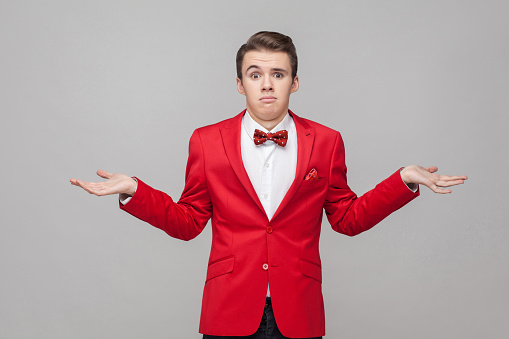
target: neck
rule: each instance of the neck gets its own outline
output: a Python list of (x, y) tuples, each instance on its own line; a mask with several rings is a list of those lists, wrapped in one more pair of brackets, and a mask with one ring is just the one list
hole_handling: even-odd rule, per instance
[(253, 120), (262, 126), (269, 131), (271, 131), (275, 127), (285, 118), (288, 113), (288, 110), (286, 110), (286, 113), (273, 120), (262, 120), (258, 119), (255, 115), (251, 114), (248, 109), (247, 111), (248, 113)]

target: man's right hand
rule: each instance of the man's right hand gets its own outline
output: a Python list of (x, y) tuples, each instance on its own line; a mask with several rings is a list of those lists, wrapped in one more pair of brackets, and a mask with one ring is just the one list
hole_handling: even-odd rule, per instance
[(78, 179), (70, 179), (71, 184), (78, 186), (82, 188), (86, 191), (90, 193), (98, 196), (102, 196), (114, 194), (125, 194), (131, 196), (133, 196), (136, 191), (137, 185), (137, 181), (134, 179), (124, 174), (120, 173), (110, 173), (103, 170), (98, 170), (97, 175), (108, 180), (101, 182), (84, 182)]

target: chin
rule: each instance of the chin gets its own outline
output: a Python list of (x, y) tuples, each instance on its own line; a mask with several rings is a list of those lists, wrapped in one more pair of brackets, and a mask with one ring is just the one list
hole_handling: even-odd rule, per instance
[(262, 115), (263, 120), (270, 121), (278, 119), (281, 115), (282, 114), (277, 114), (273, 112), (270, 113)]
[(275, 118), (281, 115), (283, 113), (279, 112), (282, 110), (278, 107), (277, 107), (270, 105), (271, 106), (267, 106), (263, 107), (261, 111), (265, 113), (264, 114), (273, 116)]

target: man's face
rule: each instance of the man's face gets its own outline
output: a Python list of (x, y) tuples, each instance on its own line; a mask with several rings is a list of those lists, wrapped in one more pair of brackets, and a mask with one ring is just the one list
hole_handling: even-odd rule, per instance
[(269, 130), (276, 126), (284, 117), (288, 110), (290, 94), (298, 90), (299, 84), (297, 75), (292, 80), (290, 60), (288, 56), (285, 52), (263, 51), (257, 51), (253, 50), (246, 53), (243, 60), (242, 67), (243, 80), (237, 79), (237, 85), (238, 91), (246, 96), (246, 101), (247, 109), (253, 119), (261, 125)]

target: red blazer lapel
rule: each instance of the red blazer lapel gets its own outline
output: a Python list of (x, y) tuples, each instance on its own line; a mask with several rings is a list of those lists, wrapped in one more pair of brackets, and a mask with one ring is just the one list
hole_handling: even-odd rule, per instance
[(271, 221), (275, 219), (282, 210), (283, 210), (294, 195), (302, 182), (306, 174), (314, 142), (315, 134), (314, 128), (311, 127), (302, 119), (289, 110), (289, 112), (293, 118), (296, 126), (298, 144), (297, 165), (295, 178), (293, 182), (275, 213)]
[(242, 118), (246, 110), (245, 110), (230, 120), (230, 123), (220, 128), (220, 130), (224, 148), (228, 159), (236, 175), (243, 186), (255, 203), (266, 216), (266, 214), (246, 171), (242, 161), (241, 148), (241, 141), (240, 137)]

